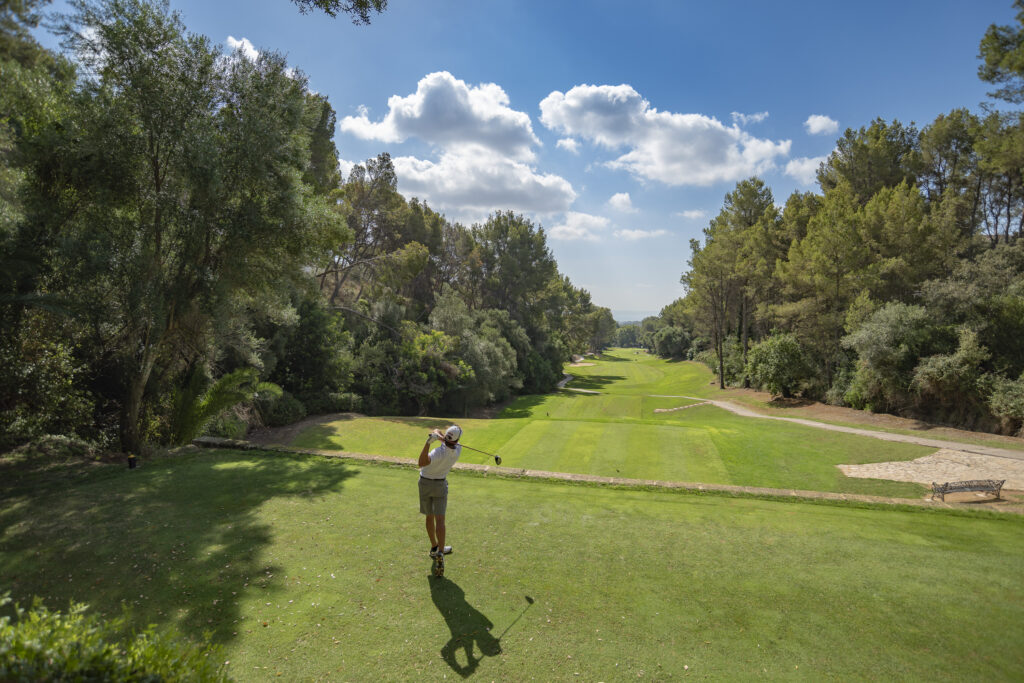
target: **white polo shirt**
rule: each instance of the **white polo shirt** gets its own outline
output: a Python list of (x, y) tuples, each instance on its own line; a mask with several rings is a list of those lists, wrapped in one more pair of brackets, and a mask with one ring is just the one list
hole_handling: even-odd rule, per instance
[(445, 479), (448, 473), (452, 467), (459, 458), (461, 453), (461, 445), (457, 444), (454, 449), (450, 449), (442, 443), (442, 444), (428, 453), (430, 462), (427, 466), (420, 468), (420, 475), (425, 478), (438, 480)]

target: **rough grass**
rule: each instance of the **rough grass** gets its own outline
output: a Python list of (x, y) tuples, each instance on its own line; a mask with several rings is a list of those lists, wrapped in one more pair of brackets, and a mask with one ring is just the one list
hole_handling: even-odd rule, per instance
[[(567, 369), (591, 373), (573, 380), (569, 387), (584, 386), (604, 393), (592, 394), (563, 390), (548, 395), (519, 397), (495, 419), (352, 417), (305, 430), (291, 442), (295, 447), (337, 450), (416, 458), (428, 431), (456, 420), (463, 427), (465, 444), (502, 456), (504, 466), (605, 476), (865, 494), (898, 497), (921, 497), (927, 489), (919, 484), (845, 477), (835, 465), (916, 459), (935, 451), (926, 447), (877, 440), (782, 422), (744, 418), (698, 401), (664, 396), (695, 395), (711, 374), (702, 366), (691, 363), (672, 363), (644, 354), (638, 355), (622, 349), (597, 358), (593, 366)], [(489, 457), (465, 450), (462, 457), (465, 462), (486, 463)], [(694, 406), (679, 411), (655, 413), (656, 409), (681, 407)]]
[(137, 624), (175, 625), (188, 635), (222, 644), (229, 673), (239, 680), (437, 680), (473, 675), (480, 680), (599, 680), (709, 678), (1014, 680), (1024, 666), (1023, 520), (1015, 516), (963, 515), (772, 501), (495, 478), (461, 472), (452, 474), (448, 541), (455, 546), (444, 580), (430, 578), (422, 521), (416, 510), (416, 470), (345, 462), (312, 456), (275, 456), (252, 452), (215, 451), (144, 463), (136, 470), (103, 465), (69, 486), (63, 480), (9, 497), (0, 511), (0, 573), (18, 601), (39, 593), (55, 608), (77, 599), (113, 615), (124, 603)]

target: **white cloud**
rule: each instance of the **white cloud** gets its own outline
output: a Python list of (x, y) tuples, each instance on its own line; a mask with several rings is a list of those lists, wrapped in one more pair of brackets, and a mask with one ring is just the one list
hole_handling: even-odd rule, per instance
[(509, 108), (509, 97), (501, 87), (493, 83), (471, 86), (444, 71), (428, 74), (419, 81), (416, 92), (405, 97), (394, 95), (388, 99), (389, 112), (379, 122), (370, 121), (366, 108), (360, 108), (357, 116), (345, 116), (339, 124), (340, 130), (363, 139), (394, 143), (415, 137), (448, 151), (470, 146), (483, 147), (520, 161), (530, 161), (535, 157), (531, 147), (542, 143), (533, 133), (529, 115)]
[(547, 233), (552, 239), (569, 241), (578, 240), (597, 241), (609, 226), (609, 221), (606, 217), (577, 212), (567, 212), (563, 223), (553, 226)]
[(666, 230), (660, 229), (651, 231), (639, 229), (635, 230), (625, 229), (615, 231), (614, 236), (627, 241), (633, 241), (663, 236), (668, 234)]
[(635, 213), (638, 211), (632, 204), (630, 194), (625, 192), (623, 193), (616, 193), (609, 199), (608, 204), (614, 210), (624, 213)]
[(339, 170), (341, 174), (343, 179), (347, 179), (357, 162), (354, 162), (342, 159), (339, 159)]
[(703, 218), (707, 216), (707, 212), (704, 210), (697, 209), (695, 210), (687, 210), (677, 213), (678, 216), (688, 219), (699, 219)]
[(511, 209), (517, 211), (537, 213), (559, 213), (567, 210), (577, 195), (568, 181), (557, 175), (539, 173), (527, 164), (502, 156), (482, 147), (460, 149), (443, 153), (437, 162), (406, 156), (393, 159), (398, 181), (398, 188), (405, 196), (416, 196), (428, 201), (434, 208), (454, 210), (462, 215), (473, 212), (483, 217), (495, 210)]
[(805, 128), (810, 135), (818, 135), (831, 134), (837, 131), (839, 126), (838, 122), (825, 115), (810, 115), (804, 124)]
[(574, 154), (579, 154), (579, 143), (575, 139), (569, 138), (564, 138), (557, 141), (556, 146), (561, 149), (564, 149)]
[(733, 111), (731, 115), (734, 122), (740, 125), (746, 125), (750, 123), (758, 123), (768, 118), (769, 112), (766, 111), (752, 114), (745, 114)]
[(811, 158), (799, 158), (791, 160), (785, 167), (785, 174), (791, 176), (805, 186), (813, 185), (816, 181), (816, 174), (819, 167), (823, 162), (827, 160), (828, 156), (822, 156)]
[(717, 182), (738, 180), (774, 167), (774, 158), (788, 155), (791, 144), (789, 140), (777, 142), (753, 137), (735, 125), (727, 127), (716, 119), (697, 114), (680, 114), (655, 110), (630, 85), (614, 86), (578, 85), (564, 93), (555, 90), (540, 103), (542, 123), (550, 129), (589, 140), (608, 149), (627, 149), (626, 153), (606, 163), (607, 167), (626, 170), (640, 178), (660, 181), (669, 185), (708, 185)]
[(244, 56), (251, 61), (256, 61), (259, 55), (259, 53), (251, 42), (246, 38), (237, 39), (229, 35), (226, 42), (233, 51), (241, 50)]

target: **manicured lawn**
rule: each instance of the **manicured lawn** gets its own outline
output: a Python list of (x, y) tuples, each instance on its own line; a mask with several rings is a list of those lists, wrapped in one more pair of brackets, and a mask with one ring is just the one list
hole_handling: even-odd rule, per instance
[[(845, 477), (835, 465), (914, 459), (935, 451), (925, 447), (882, 441), (782, 422), (744, 418), (706, 404), (658, 414), (654, 410), (691, 406), (699, 401), (663, 396), (695, 394), (695, 385), (707, 384), (708, 370), (693, 363), (671, 363), (643, 353), (633, 358), (629, 349), (606, 354), (592, 366), (568, 369), (573, 372), (590, 371), (588, 387), (599, 387), (600, 395), (563, 390), (548, 395), (519, 397), (495, 419), (352, 417), (305, 430), (290, 445), (303, 448), (327, 449), (416, 458), (428, 430), (456, 421), (463, 427), (465, 444), (500, 455), (508, 467), (620, 477), (908, 497), (921, 497), (927, 489), (919, 484)], [(487, 456), (465, 450), (462, 456), (465, 462), (488, 463)]]
[(1024, 521), (1019, 517), (784, 502), (498, 478), (461, 472), (452, 474), (448, 540), (457, 548), (441, 581), (430, 577), (421, 517), (416, 513), (416, 470), (304, 456), (215, 451), (144, 462), (140, 469), (98, 467), (79, 478), (7, 493), (0, 514), (0, 575), (18, 601), (39, 593), (54, 608), (78, 599), (109, 615), (126, 606), (137, 624), (173, 625), (196, 639), (206, 631), (223, 649), (229, 673), (239, 680), (439, 680), (473, 674), (477, 680), (662, 680), (690, 675), (721, 680), (782, 677), (809, 680), (1016, 679), (1024, 666)]

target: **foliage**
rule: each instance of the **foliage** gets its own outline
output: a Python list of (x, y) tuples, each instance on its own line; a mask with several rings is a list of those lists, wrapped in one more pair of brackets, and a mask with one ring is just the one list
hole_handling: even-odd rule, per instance
[(855, 331), (842, 339), (844, 347), (855, 351), (859, 359), (855, 376), (844, 399), (853, 407), (882, 411), (911, 407), (910, 390), (915, 368), (920, 358), (944, 349), (950, 342), (948, 333), (936, 324), (933, 316), (924, 307), (899, 303), (889, 303), (877, 311)]
[(101, 450), (93, 443), (82, 439), (61, 434), (46, 434), (21, 445), (14, 449), (11, 453), (16, 459), (25, 460), (40, 460), (57, 462), (71, 460), (85, 460), (92, 461), (99, 460), (101, 456)]
[(342, 229), (339, 217), (303, 185), (302, 176), (309, 154), (305, 78), (288, 69), (282, 56), (264, 52), (253, 62), (238, 55), (226, 60), (206, 38), (187, 34), (177, 14), (141, 0), (113, 0), (99, 6), (78, 0), (60, 30), (66, 46), (79, 56), (85, 73), (63, 126), (54, 130), (33, 166), (35, 200), (46, 207), (37, 220), (60, 228), (63, 237), (52, 255), (53, 274), (47, 285), (65, 292), (77, 318), (96, 332), (95, 349), (118, 381), (107, 389), (119, 405), (121, 447), (136, 453), (143, 445), (146, 416), (161, 402), (150, 379), (175, 375), (204, 356), (214, 321), (229, 314), (238, 296), (272, 298), (275, 288), (295, 277), (317, 243)]
[[(0, 676), (5, 681), (67, 680), (169, 681), (228, 681), (219, 651), (202, 648), (160, 633), (152, 626), (128, 639), (122, 639), (117, 635), (126, 629), (125, 617), (105, 621), (87, 612), (87, 605), (73, 602), (67, 612), (48, 610), (37, 597), (29, 610), (16, 605), (14, 621), (9, 616), (0, 617)], [(0, 607), (11, 603), (11, 599), (5, 594), (0, 600)]]
[(783, 333), (773, 335), (754, 345), (750, 350), (748, 357), (747, 373), (755, 385), (766, 388), (771, 394), (789, 398), (802, 381), (808, 377), (809, 371), (802, 348), (795, 335)]
[(690, 346), (690, 340), (686, 332), (683, 328), (675, 326), (666, 326), (657, 331), (654, 335), (653, 339), (654, 351), (660, 356), (667, 358), (681, 358), (685, 356)]
[(1016, 17), (1018, 26), (990, 25), (981, 41), (978, 57), (984, 61), (978, 69), (979, 78), (991, 84), (1004, 86), (988, 95), (1012, 103), (1024, 103), (1024, 0), (1015, 0), (1012, 6), (1018, 10)]
[(620, 325), (616, 330), (615, 337), (615, 345), (619, 347), (635, 347), (639, 345), (640, 327), (635, 324)]
[(328, 309), (320, 296), (314, 295), (302, 298), (297, 307), (297, 321), (293, 324), (283, 324), (266, 331), (268, 338), (267, 349), (264, 353), (266, 378), (290, 392), (310, 407), (310, 412), (332, 412), (313, 409), (311, 404), (330, 394), (347, 390), (352, 381), (351, 335), (344, 330), (344, 320), (340, 313)]
[(339, 12), (350, 15), (352, 22), (357, 25), (368, 25), (371, 21), (371, 12), (381, 13), (386, 9), (388, 0), (292, 0), (299, 8), (302, 13), (308, 13), (314, 8), (321, 10), (331, 17), (336, 17)]
[(1008, 423), (1008, 432), (1024, 437), (1024, 375), (1014, 380), (998, 376), (994, 381), (993, 390), (989, 397), (989, 406), (993, 414)]
[(936, 354), (923, 359), (915, 368), (911, 388), (917, 392), (919, 402), (924, 404), (920, 409), (927, 413), (935, 414), (948, 421), (971, 426), (977, 415), (984, 414), (984, 404), (990, 388), (990, 377), (984, 373), (984, 366), (991, 356), (988, 350), (979, 343), (978, 333), (966, 327), (960, 329), (958, 346), (952, 354)]
[(268, 426), (273, 427), (289, 425), (299, 421), (307, 415), (307, 410), (303, 403), (290, 393), (284, 390), (278, 397), (269, 396), (261, 399), (259, 405), (264, 416), (263, 421)]
[(171, 432), (170, 443), (176, 445), (188, 443), (199, 434), (215, 419), (234, 406), (252, 401), (259, 395), (279, 397), (283, 391), (275, 384), (258, 381), (258, 371), (254, 368), (240, 368), (222, 376), (210, 384), (205, 367), (197, 365), (190, 374), (188, 382), (175, 393), (171, 417)]
[(41, 435), (51, 433), (63, 433), (71, 435), (88, 430), (94, 405), (91, 396), (80, 386), (85, 370), (75, 358), (72, 346), (48, 330), (44, 316), (37, 314), (24, 323), (22, 333), (0, 340), (0, 452)]

